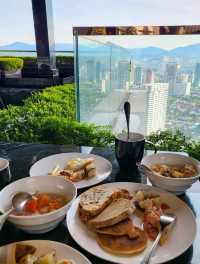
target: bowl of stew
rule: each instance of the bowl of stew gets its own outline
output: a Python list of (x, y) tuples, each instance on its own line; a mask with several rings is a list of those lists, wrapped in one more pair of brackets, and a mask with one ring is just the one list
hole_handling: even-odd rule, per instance
[(38, 234), (45, 233), (55, 228), (65, 217), (68, 209), (75, 198), (76, 198), (77, 192), (75, 185), (71, 182), (67, 181), (62, 178), (51, 176), (39, 176), (35, 177), (27, 177), (16, 181), (10, 184), (3, 189), (0, 193), (0, 211), (3, 212), (7, 211), (11, 206), (12, 197), (19, 192), (27, 192), (32, 194), (32, 198), (26, 202), (21, 213), (14, 210), (8, 218), (8, 220), (19, 228), (29, 233)]
[(199, 179), (200, 175), (200, 162), (197, 160), (188, 156), (181, 154), (167, 152), (165, 153), (159, 153), (146, 156), (143, 158), (141, 163), (143, 164), (151, 170), (151, 173), (147, 172), (147, 176), (152, 184), (153, 185), (160, 188), (178, 195), (184, 193), (188, 189)]

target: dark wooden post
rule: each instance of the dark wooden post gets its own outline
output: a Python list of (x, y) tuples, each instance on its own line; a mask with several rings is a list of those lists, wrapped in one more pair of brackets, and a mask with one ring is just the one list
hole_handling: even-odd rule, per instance
[(53, 77), (57, 76), (56, 63), (55, 49), (54, 34), (53, 19), (52, 0), (32, 0), (32, 5), (34, 24), (37, 53), (38, 63), (38, 74), (42, 77)]

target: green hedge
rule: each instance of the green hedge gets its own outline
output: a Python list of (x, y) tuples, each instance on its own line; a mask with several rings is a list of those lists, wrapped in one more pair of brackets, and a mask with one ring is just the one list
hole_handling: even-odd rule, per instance
[(113, 143), (113, 136), (108, 127), (98, 126), (81, 123), (75, 121), (75, 94), (74, 87), (72, 84), (47, 88), (43, 92), (35, 93), (24, 101), (24, 106), (15, 106), (11, 105), (6, 109), (0, 110), (0, 141), (12, 141), (35, 142), (59, 144), (72, 144), (79, 145), (102, 146), (107, 146)]
[(9, 71), (18, 70), (23, 68), (23, 60), (19, 58), (12, 58), (0, 57), (0, 70)]
[(185, 134), (179, 130), (175, 130), (167, 129), (169, 130), (160, 131), (154, 132), (156, 133), (151, 133), (148, 137), (148, 139), (157, 145), (158, 150), (181, 151), (186, 152), (191, 156), (199, 160), (200, 160), (200, 141), (192, 139), (191, 137), (183, 135)]
[[(19, 59), (23, 60), (24, 66), (28, 65), (33, 64), (33, 65), (37, 63), (37, 57), (29, 56), (15, 56), (17, 57), (11, 56), (0, 56), (0, 58), (5, 59), (9, 58), (10, 59)], [(56, 58), (56, 62), (57, 66), (62, 65), (68, 64), (72, 64), (74, 60), (74, 57), (72, 56), (67, 56), (57, 55)]]

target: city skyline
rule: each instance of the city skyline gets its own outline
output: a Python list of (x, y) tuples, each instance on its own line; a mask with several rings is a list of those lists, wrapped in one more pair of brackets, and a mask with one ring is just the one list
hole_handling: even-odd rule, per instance
[[(194, 98), (200, 98), (200, 64), (197, 58), (183, 52), (176, 57), (153, 55), (150, 50), (151, 57), (146, 52), (141, 56), (127, 53), (116, 46), (120, 51), (119, 54), (116, 49), (111, 61), (107, 49), (100, 49), (101, 45), (99, 42), (100, 53), (98, 49), (91, 48), (85, 52), (84, 49), (79, 54), (79, 60), (80, 116), (80, 121), (95, 123), (99, 125), (110, 125), (115, 134), (125, 129), (125, 123), (123, 109), (123, 104), (126, 100), (130, 101), (133, 106), (131, 114), (131, 122), (130, 126), (133, 131), (143, 133), (147, 135), (160, 129), (172, 128), (180, 128), (186, 135), (190, 134), (194, 137), (199, 137), (198, 128), (200, 121), (199, 115), (200, 111), (199, 104)], [(92, 93), (93, 101), (86, 95)], [(180, 40), (183, 37), (179, 35)]]

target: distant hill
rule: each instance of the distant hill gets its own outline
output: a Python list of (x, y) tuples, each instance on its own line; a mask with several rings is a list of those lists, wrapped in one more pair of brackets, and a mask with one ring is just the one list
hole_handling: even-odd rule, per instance
[(193, 57), (197, 56), (200, 57), (200, 44), (192, 44), (194, 45), (189, 45), (184, 47), (180, 47), (172, 50), (171, 49), (170, 54), (176, 57), (182, 56), (185, 57)]
[(36, 46), (34, 44), (30, 44), (21, 42), (15, 42), (7, 45), (1, 46), (0, 45), (0, 50), (20, 50), (18, 51), (25, 50), (29, 51), (33, 50), (36, 50)]
[[(151, 46), (144, 48), (138, 48), (126, 49), (131, 55), (137, 59), (153, 58), (157, 58), (165, 56), (178, 57), (200, 57), (200, 43), (197, 44), (189, 45), (183, 47), (179, 47), (171, 50), (167, 50), (152, 46)], [(0, 45), (0, 50), (11, 50), (22, 51), (20, 50), (29, 51), (33, 51), (37, 50), (35, 44), (30, 44), (22, 42), (15, 42), (7, 45), (1, 46)], [(90, 52), (92, 47), (93, 49), (93, 55), (95, 55), (94, 51), (97, 52), (104, 54), (109, 53), (110, 50), (109, 50), (108, 46), (104, 45), (96, 47), (95, 46), (91, 47), (82, 45), (81, 47), (82, 51), (85, 51)], [(56, 43), (56, 50), (59, 51), (73, 51), (73, 44), (71, 43)], [(118, 46), (116, 44), (112, 44), (113, 48), (117, 48)]]
[(171, 50), (167, 50), (161, 49), (157, 47), (155, 47), (139, 48), (129, 49), (129, 51), (132, 55), (138, 59), (144, 58), (147, 57), (159, 57), (163, 56), (178, 57), (200, 57), (200, 43), (197, 44), (189, 45), (183, 47), (179, 47)]
[[(0, 45), (0, 50), (7, 50), (26, 51), (36, 51), (36, 45), (34, 44), (30, 44), (22, 42), (15, 42), (7, 45), (1, 46)], [(73, 44), (71, 43), (56, 43), (56, 50), (59, 51), (72, 51), (73, 49)]]

